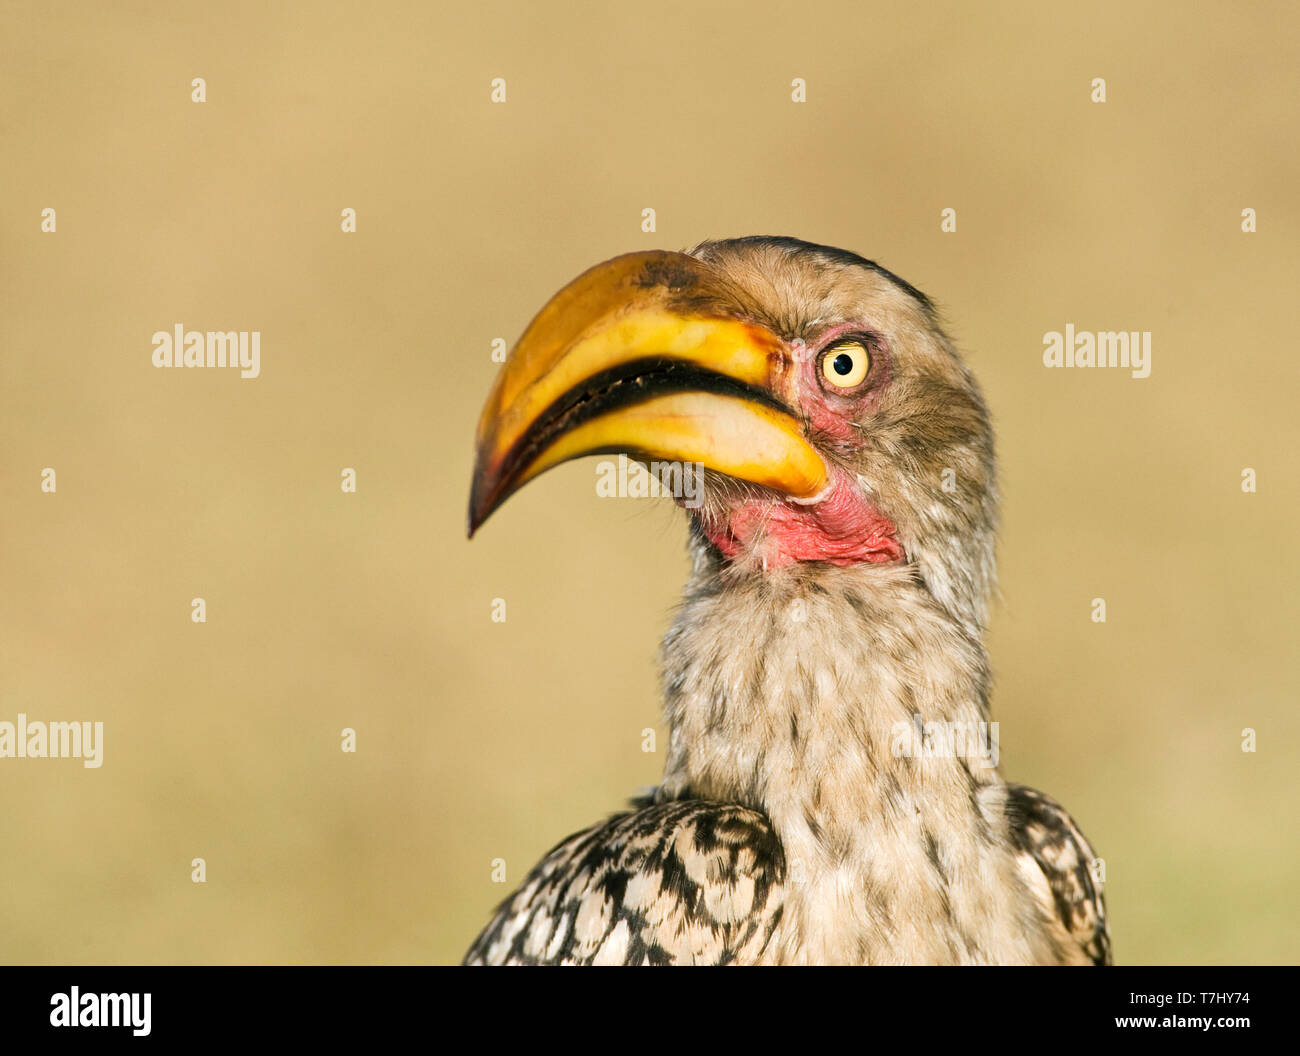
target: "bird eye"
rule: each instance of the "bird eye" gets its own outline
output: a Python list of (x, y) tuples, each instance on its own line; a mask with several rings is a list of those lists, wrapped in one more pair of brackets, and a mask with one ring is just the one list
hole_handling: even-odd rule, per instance
[(821, 362), (822, 375), (833, 387), (844, 389), (853, 388), (861, 384), (870, 370), (871, 358), (866, 346), (861, 341), (853, 340), (838, 343), (830, 347), (823, 355)]

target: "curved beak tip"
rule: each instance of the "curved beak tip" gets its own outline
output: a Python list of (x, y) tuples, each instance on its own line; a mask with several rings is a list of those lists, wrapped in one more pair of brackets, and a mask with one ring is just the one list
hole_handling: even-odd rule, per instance
[(491, 500), (482, 469), (476, 469), (472, 482), (467, 513), (467, 538), (473, 538), (499, 503)]

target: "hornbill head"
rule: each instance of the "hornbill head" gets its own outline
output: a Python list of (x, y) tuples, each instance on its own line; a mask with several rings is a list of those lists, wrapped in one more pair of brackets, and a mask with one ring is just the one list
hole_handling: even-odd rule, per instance
[(981, 629), (992, 584), (996, 503), (991, 429), (979, 389), (938, 324), (935, 309), (922, 293), (876, 264), (849, 252), (787, 238), (753, 237), (703, 243), (688, 253), (654, 251), (626, 254), (593, 267), (556, 294), (529, 325), (500, 371), (480, 418), (469, 518), (471, 534), (517, 489), (549, 468), (582, 455), (620, 452), (645, 463), (703, 466), (702, 501), (689, 510), (697, 556), (712, 571), (747, 577), (810, 573), (816, 569), (908, 564), (925, 590), (974, 633)]

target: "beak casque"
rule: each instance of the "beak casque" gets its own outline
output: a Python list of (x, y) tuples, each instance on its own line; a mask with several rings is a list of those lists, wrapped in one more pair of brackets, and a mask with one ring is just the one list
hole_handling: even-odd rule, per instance
[(692, 463), (808, 501), (823, 490), (829, 477), (825, 463), (805, 439), (801, 425), (773, 391), (792, 370), (790, 355), (782, 340), (762, 326), (720, 313), (717, 280), (708, 265), (686, 254), (652, 251), (623, 255), (589, 269), (553, 297), (536, 316), (502, 366), (480, 417), (469, 516), (470, 535), (512, 494), (546, 469), (587, 454), (624, 453), (640, 461)]

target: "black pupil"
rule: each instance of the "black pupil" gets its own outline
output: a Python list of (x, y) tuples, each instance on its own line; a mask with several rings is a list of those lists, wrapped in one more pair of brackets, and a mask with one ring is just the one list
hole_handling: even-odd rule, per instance
[(832, 365), (834, 371), (841, 376), (846, 376), (852, 373), (854, 365), (852, 357), (847, 353), (840, 353), (834, 359)]

